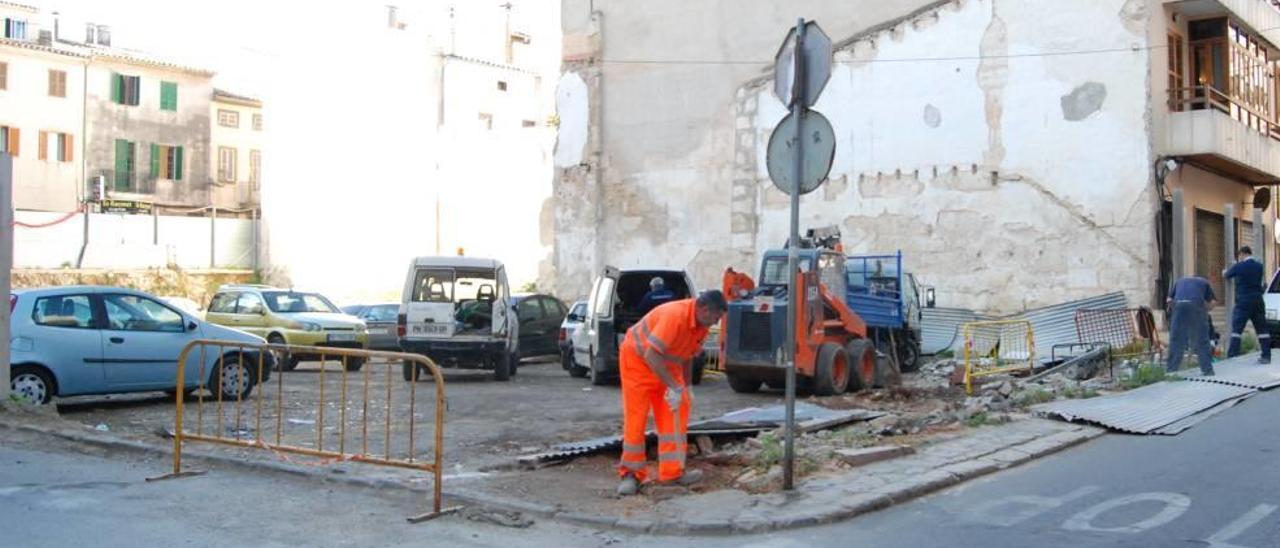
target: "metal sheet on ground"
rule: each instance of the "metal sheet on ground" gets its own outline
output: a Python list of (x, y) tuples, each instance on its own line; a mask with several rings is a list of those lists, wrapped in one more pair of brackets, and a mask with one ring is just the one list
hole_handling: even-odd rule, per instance
[[(688, 435), (717, 435), (750, 434), (780, 427), (785, 419), (785, 408), (782, 404), (765, 407), (741, 409), (710, 419), (689, 423)], [(881, 412), (862, 409), (834, 410), (803, 402), (796, 402), (795, 415), (798, 432), (806, 432), (820, 430), (852, 422), (871, 420), (886, 414)], [(607, 436), (553, 446), (550, 451), (521, 457), (517, 460), (522, 464), (535, 464), (556, 461), (621, 447), (621, 436)], [(646, 436), (656, 440), (656, 431), (648, 431)]]
[(1280, 366), (1256, 364), (1257, 355), (1251, 354), (1214, 363), (1215, 375), (1212, 377), (1205, 377), (1197, 370), (1193, 369), (1178, 373), (1184, 378), (1191, 381), (1229, 385), (1262, 390), (1268, 390), (1273, 388), (1280, 387)]
[(1033, 406), (1033, 411), (1040, 415), (1072, 422), (1084, 422), (1098, 425), (1114, 430), (1138, 434), (1159, 434), (1172, 435), (1186, 429), (1174, 428), (1167, 432), (1162, 429), (1231, 400), (1245, 398), (1257, 391), (1253, 389), (1222, 384), (1191, 382), (1161, 382), (1119, 394), (1089, 399), (1066, 400)]

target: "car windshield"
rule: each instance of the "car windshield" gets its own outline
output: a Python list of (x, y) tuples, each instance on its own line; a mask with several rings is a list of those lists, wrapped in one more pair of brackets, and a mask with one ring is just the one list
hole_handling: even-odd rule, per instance
[[(760, 285), (766, 285), (781, 286), (789, 283), (787, 272), (788, 257), (780, 255), (766, 258), (763, 269)], [(799, 262), (801, 270), (808, 271), (810, 267), (810, 259), (806, 257), (800, 257)]]
[(319, 294), (311, 293), (281, 292), (263, 292), (263, 297), (269, 309), (277, 313), (299, 313), (316, 312), (325, 313), (338, 312), (337, 308), (325, 298)]

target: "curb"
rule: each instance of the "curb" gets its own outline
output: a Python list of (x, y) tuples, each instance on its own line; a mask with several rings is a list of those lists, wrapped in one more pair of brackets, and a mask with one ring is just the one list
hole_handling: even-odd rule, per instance
[[(1051, 434), (971, 460), (942, 467), (905, 482), (862, 493), (847, 493), (827, 510), (786, 515), (765, 519), (736, 517), (728, 520), (705, 520), (677, 521), (662, 519), (620, 517), (564, 511), (554, 506), (498, 497), (462, 490), (442, 489), (444, 497), (489, 511), (513, 511), (570, 524), (642, 534), (684, 534), (705, 536), (761, 533), (834, 523), (900, 504), (985, 475), (1017, 466), (1058, 452), (1104, 435), (1107, 431), (1099, 429), (1082, 429)], [(427, 494), (429, 489), (389, 479), (348, 476), (271, 461), (238, 459), (231, 456), (184, 448), (183, 455), (191, 459), (210, 462), (255, 472), (271, 471), (376, 489), (392, 488)], [(172, 457), (172, 449), (130, 440), (25, 424), (0, 423), (0, 427), (57, 437), (70, 441), (114, 449)]]

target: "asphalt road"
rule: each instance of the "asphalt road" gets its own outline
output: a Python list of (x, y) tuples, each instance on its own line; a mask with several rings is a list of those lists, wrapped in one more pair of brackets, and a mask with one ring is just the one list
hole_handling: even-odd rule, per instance
[(1085, 546), (1144, 547), (1210, 546), (1215, 548), (1280, 547), (1280, 390), (1261, 394), (1175, 437), (1111, 434), (1077, 448), (919, 500), (840, 524), (770, 535), (722, 545), (785, 547), (795, 546), (948, 547), (1081, 547)]

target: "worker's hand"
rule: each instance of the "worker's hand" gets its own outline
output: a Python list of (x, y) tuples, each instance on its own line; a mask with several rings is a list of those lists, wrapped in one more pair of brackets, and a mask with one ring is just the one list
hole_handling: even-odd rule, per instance
[(678, 388), (668, 388), (665, 394), (664, 398), (670, 409), (673, 410), (679, 409), (684, 390), (685, 389), (677, 387)]

